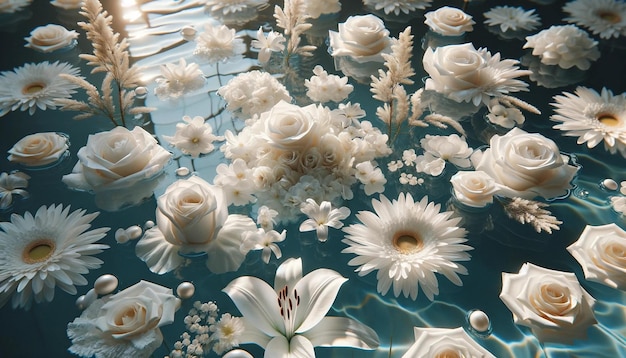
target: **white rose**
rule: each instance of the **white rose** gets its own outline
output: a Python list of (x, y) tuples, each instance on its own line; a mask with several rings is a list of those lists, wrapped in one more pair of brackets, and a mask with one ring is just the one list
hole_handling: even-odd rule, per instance
[(156, 216), (157, 225), (167, 241), (180, 247), (183, 252), (197, 252), (204, 251), (207, 245), (212, 242), (228, 217), (227, 204), (223, 193), (221, 189), (210, 184), (195, 175), (185, 180), (178, 180), (169, 186), (163, 195), (158, 198)]
[(553, 342), (570, 343), (575, 339), (584, 339), (588, 328), (596, 322), (593, 311), (595, 300), (591, 295), (582, 288), (576, 278), (575, 274), (543, 268), (526, 262), (520, 269), (518, 274), (502, 273), (502, 287), (500, 298), (512, 313), (515, 323), (529, 327), (534, 335), (542, 342)]
[(63, 26), (52, 24), (38, 27), (31, 31), (30, 36), (24, 39), (28, 42), (25, 46), (45, 53), (51, 52), (57, 50), (71, 46), (75, 43), (79, 33), (73, 30), (69, 31)]
[(626, 232), (614, 223), (598, 226), (587, 225), (580, 236), (577, 241), (570, 245), (567, 249), (571, 254), (581, 265), (586, 279), (592, 281), (598, 282), (621, 290), (626, 290)]
[(455, 198), (462, 204), (472, 207), (484, 207), (493, 202), (493, 195), (497, 192), (498, 187), (494, 180), (489, 175), (482, 171), (459, 171), (451, 177), (450, 181), (451, 181)]
[(351, 16), (343, 23), (338, 23), (338, 32), (333, 31), (329, 31), (330, 43), (332, 50), (332, 56), (349, 56), (358, 62), (378, 61), (382, 63), (383, 59), (381, 53), (389, 52), (390, 42), (389, 32), (386, 28), (382, 20), (374, 15), (369, 14), (360, 16)]
[(142, 281), (117, 293), (97, 300), (87, 307), (80, 316), (68, 324), (67, 333), (72, 342), (69, 352), (85, 357), (97, 356), (101, 358), (126, 357), (149, 357), (162, 343), (163, 337), (159, 327), (173, 323), (176, 310), (180, 307), (180, 300), (174, 296), (171, 289), (150, 282)]
[(296, 149), (303, 150), (311, 145), (314, 140), (320, 136), (317, 133), (317, 126), (312, 116), (310, 105), (303, 108), (280, 100), (269, 112), (265, 112), (261, 117), (265, 122), (265, 136), (273, 146), (283, 150)]
[(561, 155), (555, 142), (537, 133), (528, 133), (516, 127), (503, 136), (495, 135), (490, 139), (490, 148), (486, 149), (479, 161), (475, 166), (476, 170), (484, 171), (502, 186), (501, 194), (510, 197), (518, 197), (529, 199), (539, 196), (548, 199), (564, 195), (573, 187), (571, 183), (579, 168), (575, 166), (567, 164), (567, 158)]
[(432, 31), (445, 36), (458, 36), (462, 35), (466, 32), (471, 32), (475, 23), (470, 15), (467, 14), (460, 9), (452, 7), (445, 6), (436, 10), (425, 13), (426, 20), (424, 22)]
[(404, 358), (425, 357), (471, 357), (494, 358), (495, 356), (477, 343), (466, 333), (462, 327), (454, 328), (428, 328), (414, 327), (414, 331), (415, 341), (408, 350), (402, 357)]
[(171, 158), (171, 153), (161, 147), (151, 134), (137, 126), (131, 131), (123, 127), (117, 127), (112, 130), (98, 133), (88, 137), (87, 144), (79, 150), (77, 155), (79, 160), (72, 173), (64, 176), (63, 180), (69, 187), (78, 189), (100, 191), (110, 189), (120, 189), (129, 187), (146, 179), (154, 177), (160, 173)]
[(68, 138), (55, 132), (42, 132), (28, 135), (17, 142), (8, 152), (9, 153), (8, 160), (12, 162), (16, 162), (29, 167), (42, 166), (54, 163), (60, 159), (66, 154), (69, 147)]

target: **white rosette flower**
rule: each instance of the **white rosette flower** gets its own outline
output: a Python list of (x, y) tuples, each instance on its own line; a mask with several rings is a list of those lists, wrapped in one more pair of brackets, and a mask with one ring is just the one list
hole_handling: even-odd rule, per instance
[(459, 171), (450, 178), (453, 189), (454, 196), (456, 200), (465, 205), (471, 207), (481, 208), (485, 207), (493, 202), (493, 195), (497, 192), (499, 188), (494, 179), (486, 173), (482, 171)]
[(207, 266), (213, 273), (223, 273), (237, 270), (243, 261), (247, 252), (240, 252), (244, 232), (255, 232), (257, 228), (253, 220), (246, 216), (233, 214), (228, 214), (226, 201), (221, 188), (211, 185), (196, 175), (186, 179), (178, 180), (169, 186), (163, 195), (158, 198), (156, 214), (157, 226), (146, 231), (136, 246), (136, 253), (139, 258), (146, 262), (152, 272), (163, 274), (173, 270), (183, 263), (184, 259), (179, 253), (186, 254), (207, 253)]
[(28, 167), (39, 167), (55, 163), (68, 154), (69, 142), (67, 137), (55, 132), (42, 132), (28, 135), (21, 139), (8, 151), (9, 155), (7, 159), (12, 162), (21, 164)]
[(92, 190), (97, 193), (109, 190), (119, 190), (129, 188), (148, 179), (153, 178), (162, 172), (171, 157), (171, 153), (161, 147), (152, 135), (140, 127), (136, 127), (132, 130), (118, 126), (112, 130), (89, 135), (86, 146), (82, 147), (77, 154), (79, 160), (71, 174), (63, 176), (63, 182), (71, 188), (82, 190)]
[(483, 171), (493, 178), (501, 187), (500, 194), (509, 197), (520, 197), (526, 199), (532, 199), (538, 196), (548, 199), (566, 195), (569, 189), (573, 187), (571, 183), (580, 167), (568, 164), (568, 158), (560, 153), (559, 149), (554, 141), (537, 133), (528, 133), (516, 127), (503, 136), (493, 135), (490, 141), (490, 148), (485, 150), (475, 166), (476, 170)]
[(460, 9), (448, 6), (444, 6), (434, 11), (425, 12), (425, 19), (424, 23), (429, 26), (430, 30), (444, 36), (460, 36), (468, 32), (473, 31), (473, 26), (475, 23), (472, 18), (472, 16), (467, 14)]
[(473, 149), (469, 147), (465, 139), (456, 134), (454, 134), (447, 136), (427, 135), (419, 141), (424, 151), (436, 158), (440, 158), (453, 164), (458, 167), (465, 168), (470, 167), (471, 163), (469, 157), (473, 153)]
[(532, 48), (532, 54), (541, 58), (541, 63), (548, 65), (557, 65), (562, 68), (567, 69), (571, 68), (575, 66), (582, 70), (587, 70), (591, 67), (591, 63), (600, 58), (600, 52), (597, 47), (598, 43), (589, 36), (587, 32), (574, 25), (554, 25), (532, 36), (527, 36), (523, 48)]
[(580, 286), (575, 274), (543, 268), (526, 262), (516, 274), (502, 273), (502, 287), (500, 298), (512, 313), (515, 323), (521, 325), (529, 327), (536, 338), (543, 342), (555, 342), (571, 344), (574, 339), (582, 339), (586, 338), (588, 328), (597, 322), (594, 316), (593, 309), (596, 300)]
[(305, 107), (301, 107), (281, 101), (268, 112), (265, 122), (264, 135), (272, 146), (285, 150), (293, 150), (297, 148), (300, 152), (309, 147), (321, 136), (318, 130), (318, 124), (314, 118), (312, 113), (315, 109), (309, 106)]
[(217, 93), (224, 98), (227, 104), (227, 109), (237, 116), (242, 117), (249, 118), (255, 115), (259, 115), (264, 112), (271, 110), (274, 105), (281, 101), (291, 102), (291, 97), (286, 87), (279, 82), (275, 77), (266, 72), (262, 72), (257, 70), (242, 73), (233, 78), (225, 85), (219, 88)]
[(89, 357), (110, 358), (127, 356), (132, 357), (148, 357), (163, 343), (163, 336), (159, 327), (173, 323), (176, 310), (180, 307), (180, 300), (174, 296), (171, 289), (146, 281), (142, 281), (117, 293), (97, 300), (87, 307), (81, 315), (68, 324), (67, 333), (72, 342), (69, 351), (82, 357)]
[(509, 94), (513, 92), (526, 91), (529, 84), (514, 78), (531, 74), (528, 70), (520, 70), (518, 66), (519, 61), (510, 59), (500, 60), (500, 53), (492, 54), (483, 48), (477, 50), (471, 42), (463, 44), (442, 46), (435, 49), (426, 49), (423, 58), (423, 67), (430, 77), (425, 81), (425, 89), (436, 91), (457, 102), (470, 102), (479, 107), (481, 103), (488, 105), (491, 98)]
[(30, 36), (25, 38), (27, 42), (26, 47), (45, 53), (51, 52), (65, 48), (68, 48), (74, 45), (79, 34), (74, 30), (68, 30), (61, 25), (49, 24), (45, 26), (40, 26), (31, 31)]
[(332, 49), (332, 56), (348, 56), (360, 63), (374, 61), (383, 62), (382, 53), (389, 53), (391, 43), (389, 32), (386, 28), (382, 20), (374, 15), (368, 14), (369, 15), (351, 16), (343, 23), (338, 23), (338, 32), (333, 31), (329, 31), (330, 41), (330, 46)]
[(494, 358), (496, 357), (477, 343), (466, 333), (462, 327), (452, 329), (444, 328), (426, 328), (414, 327), (414, 331), (415, 341), (408, 350), (402, 357), (404, 358), (425, 357), (471, 357)]
[(567, 249), (570, 253), (581, 265), (586, 279), (591, 281), (598, 282), (605, 285), (622, 290), (626, 290), (626, 232), (614, 223), (598, 226), (587, 225), (580, 236), (577, 241), (570, 245)]

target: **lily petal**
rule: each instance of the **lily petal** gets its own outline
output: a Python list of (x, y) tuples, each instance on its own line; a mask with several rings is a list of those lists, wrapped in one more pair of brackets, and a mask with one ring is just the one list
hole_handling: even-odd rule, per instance
[(313, 271), (306, 275), (296, 284), (294, 288), (302, 299), (295, 313), (294, 327), (296, 328), (296, 333), (305, 332), (319, 323), (326, 314), (332, 305), (342, 284), (348, 280), (335, 271), (321, 268)]
[(265, 351), (264, 358), (315, 358), (314, 348), (311, 342), (306, 337), (297, 335), (288, 340), (283, 336), (279, 336), (272, 339), (267, 346)]
[(285, 336), (285, 326), (283, 318), (280, 315), (278, 304), (278, 296), (272, 287), (264, 281), (258, 278), (250, 276), (244, 276), (235, 279), (228, 284), (222, 291), (229, 295), (243, 316), (247, 318), (250, 322), (254, 322), (258, 329), (270, 337)]
[(274, 287), (277, 292), (282, 289), (286, 286), (294, 287), (298, 281), (302, 278), (302, 262), (301, 258), (289, 258), (282, 263), (277, 269), (275, 279)]
[(245, 343), (252, 343), (256, 344), (265, 349), (269, 342), (271, 341), (272, 337), (269, 336), (264, 332), (257, 328), (257, 324), (249, 320), (244, 317), (241, 318), (244, 326), (244, 329), (240, 337), (240, 342)]
[(379, 339), (375, 331), (370, 327), (350, 318), (344, 317), (324, 317), (317, 325), (301, 335), (308, 338), (314, 346), (332, 346), (351, 347), (363, 349), (376, 349), (379, 345)]

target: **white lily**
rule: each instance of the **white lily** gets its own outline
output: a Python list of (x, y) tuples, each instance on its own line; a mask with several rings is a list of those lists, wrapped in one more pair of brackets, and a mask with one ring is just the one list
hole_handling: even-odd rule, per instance
[(379, 344), (378, 336), (371, 328), (355, 320), (345, 317), (329, 317), (325, 316), (332, 305), (342, 284), (348, 280), (335, 271), (323, 268), (315, 270), (302, 277), (302, 262), (300, 258), (290, 258), (279, 266), (276, 273), (274, 288), (259, 278), (248, 276), (240, 277), (230, 282), (223, 291), (229, 295), (243, 316), (245, 327), (240, 343), (256, 343), (265, 349), (265, 358), (315, 357), (314, 346), (340, 346), (364, 349), (375, 349)]

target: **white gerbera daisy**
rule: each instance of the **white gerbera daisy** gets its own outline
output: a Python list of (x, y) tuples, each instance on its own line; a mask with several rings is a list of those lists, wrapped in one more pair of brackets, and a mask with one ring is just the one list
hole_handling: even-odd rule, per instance
[(85, 210), (76, 210), (69, 214), (70, 206), (64, 209), (62, 205), (41, 206), (34, 216), (27, 211), (23, 217), (13, 213), (10, 222), (0, 222), (0, 252), (4, 253), (0, 257), (0, 308), (13, 294), (12, 307), (29, 308), (34, 297), (35, 302), (52, 301), (56, 286), (71, 294), (77, 294), (76, 285), (86, 285), (87, 281), (82, 275), (101, 266), (102, 260), (90, 256), (101, 252), (110, 246), (94, 243), (104, 237), (110, 228), (106, 227), (88, 231), (91, 221), (98, 216), (98, 212), (85, 215)]
[(598, 35), (604, 39), (626, 35), (626, 3), (620, 0), (574, 0), (565, 4), (562, 10), (570, 15), (564, 20), (587, 28), (594, 34)]
[(618, 150), (622, 156), (626, 157), (626, 93), (614, 96), (611, 90), (605, 88), (599, 93), (592, 89), (578, 86), (573, 94), (565, 92), (561, 95), (554, 96), (556, 103), (551, 103), (555, 108), (556, 115), (552, 115), (550, 119), (561, 123), (552, 127), (564, 131), (566, 136), (578, 137), (577, 144), (587, 143), (588, 148), (592, 148), (604, 141), (604, 148), (614, 155)]
[(534, 13), (536, 9), (529, 10), (527, 11), (521, 7), (505, 6), (495, 6), (483, 14), (486, 19), (484, 23), (490, 26), (498, 26), (502, 32), (523, 30), (530, 31), (535, 29), (541, 24), (539, 16)]
[(4, 71), (0, 73), (0, 117), (5, 115), (9, 112), (19, 109), (22, 111), (28, 111), (31, 116), (38, 106), (42, 111), (48, 108), (55, 109), (57, 105), (55, 101), (60, 98), (70, 98), (75, 91), (76, 85), (63, 78), (59, 77), (59, 74), (66, 74), (75, 76), (79, 76), (79, 69), (74, 67), (67, 63), (56, 62), (52, 63), (47, 61), (37, 64), (28, 63), (11, 71)]
[(474, 248), (464, 245), (466, 230), (457, 226), (461, 218), (450, 218), (453, 212), (440, 212), (440, 205), (429, 202), (427, 197), (416, 203), (410, 194), (400, 193), (398, 199), (391, 201), (381, 194), (380, 200), (371, 200), (375, 212), (361, 211), (356, 216), (363, 224), (354, 224), (342, 229), (349, 235), (342, 241), (350, 246), (341, 252), (358, 255), (349, 261), (349, 265), (359, 266), (356, 270), (361, 277), (377, 269), (378, 292), (385, 295), (392, 285), (396, 298), (402, 293), (406, 297), (410, 296), (414, 301), (417, 297), (419, 285), (427, 297), (432, 301), (439, 292), (435, 272), (442, 274), (459, 287), (463, 283), (457, 274), (467, 274), (467, 269), (456, 261), (469, 261), (470, 256), (466, 251)]

